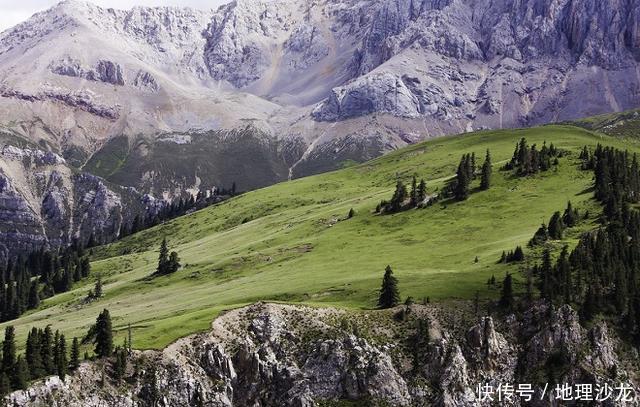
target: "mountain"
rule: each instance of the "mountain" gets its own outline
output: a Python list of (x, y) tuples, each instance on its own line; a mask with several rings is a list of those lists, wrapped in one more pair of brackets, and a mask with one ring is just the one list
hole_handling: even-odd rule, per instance
[[(571, 126), (545, 126), (522, 130), (485, 131), (431, 140), (393, 152), (374, 160), (334, 172), (294, 180), (243, 194), (218, 204), (137, 233), (113, 243), (92, 249), (92, 278), (75, 285), (72, 291), (45, 301), (41, 308), (11, 322), (18, 332), (20, 342), (30, 326), (54, 325), (69, 337), (81, 337), (103, 307), (119, 318), (116, 326), (121, 336), (130, 322), (139, 348), (162, 348), (181, 337), (207, 328), (214, 313), (263, 300), (272, 300), (360, 308), (374, 308), (385, 267), (391, 264), (398, 281), (403, 301), (409, 295), (419, 301), (428, 296), (433, 302), (453, 298), (472, 299), (478, 291), (483, 299), (497, 296), (499, 288), (485, 284), (492, 276), (500, 280), (507, 272), (518, 271), (519, 264), (497, 264), (502, 252), (526, 246), (543, 220), (548, 220), (554, 212), (563, 210), (569, 200), (578, 209), (591, 214), (588, 220), (566, 234), (567, 242), (576, 241), (584, 231), (594, 229), (602, 208), (592, 199), (593, 173), (580, 170), (578, 155), (584, 145), (595, 147), (598, 142), (635, 152), (638, 145)], [(495, 167), (491, 190), (473, 192), (467, 201), (457, 203), (444, 200), (426, 208), (385, 215), (374, 213), (377, 204), (392, 197), (397, 179), (409, 184), (413, 175), (426, 180), (428, 195), (440, 194), (456, 171), (460, 155), (473, 152), (481, 158), (489, 148)], [(522, 136), (532, 145), (552, 144), (568, 152), (556, 169), (531, 177), (517, 177), (498, 169), (509, 159)], [(183, 268), (171, 276), (149, 279), (156, 268), (160, 243), (166, 236), (170, 250), (178, 252)], [(85, 299), (98, 274), (102, 276), (105, 299), (86, 303)], [(356, 216), (347, 218), (352, 207)]]
[[(83, 338), (101, 310), (110, 310), (116, 346), (131, 338), (134, 349), (122, 381), (114, 378), (114, 358), (83, 362), (78, 372), (63, 381), (52, 375), (8, 396), (8, 405), (151, 405), (160, 397), (167, 406), (192, 405), (238, 406), (251, 405), (394, 405), (475, 406), (477, 384), (530, 383), (537, 389), (547, 383), (627, 383), (638, 389), (637, 343), (632, 342), (614, 305), (617, 289), (599, 299), (607, 304), (595, 320), (585, 323), (580, 297), (591, 289), (578, 269), (572, 276), (574, 304), (556, 304), (540, 298), (541, 272), (534, 273), (535, 287), (528, 285), (525, 269), (539, 263), (545, 248), (557, 259), (566, 244), (572, 251), (587, 233), (600, 228), (607, 207), (594, 199), (594, 176), (579, 156), (585, 145), (592, 152), (598, 143), (638, 153), (638, 144), (577, 127), (552, 125), (520, 130), (482, 131), (430, 140), (339, 171), (294, 180), (250, 192), (104, 246), (91, 248), (91, 276), (74, 284), (72, 290), (43, 300), (38, 308), (0, 326), (14, 325), (18, 347), (33, 327), (59, 329), (68, 338)], [(493, 159), (493, 176), (489, 190), (479, 190), (479, 180), (474, 180), (467, 201), (445, 198), (393, 214), (375, 211), (381, 201), (391, 199), (398, 179), (409, 185), (414, 175), (425, 179), (429, 198), (444, 194), (463, 153), (483, 157), (488, 148)], [(526, 176), (504, 168), (510, 161), (516, 144), (524, 137), (530, 145), (554, 147), (561, 151), (551, 169)], [(540, 247), (527, 245), (543, 222), (566, 207), (569, 200), (580, 215), (579, 222)], [(390, 265), (397, 280), (401, 305), (387, 310), (374, 310), (385, 266)], [(154, 276), (162, 239), (179, 255), (182, 268), (170, 275)], [(519, 306), (510, 312), (499, 305), (507, 274), (512, 276)], [(501, 254), (522, 246), (527, 260), (519, 263), (499, 262)], [(87, 299), (99, 275), (102, 282), (103, 297)], [(80, 349), (92, 353), (90, 338)], [(527, 300), (527, 287), (535, 299)], [(537, 406), (551, 405), (545, 398)]]
[[(431, 137), (474, 130), (519, 127), (576, 119), (593, 114), (636, 108), (640, 101), (638, 74), (640, 5), (637, 0), (421, 0), (321, 0), (234, 1), (213, 11), (168, 7), (117, 10), (71, 0), (61, 3), (0, 34), (0, 128), (8, 134), (6, 146), (28, 143), (62, 158), (67, 172), (81, 171), (137, 193), (167, 199), (234, 184), (245, 191), (371, 159), (399, 147)], [(40, 193), (22, 178), (4, 173), (23, 200), (32, 201), (29, 217), (39, 217)], [(9, 216), (19, 215), (12, 207), (4, 207)], [(32, 233), (18, 227), (16, 233)]]

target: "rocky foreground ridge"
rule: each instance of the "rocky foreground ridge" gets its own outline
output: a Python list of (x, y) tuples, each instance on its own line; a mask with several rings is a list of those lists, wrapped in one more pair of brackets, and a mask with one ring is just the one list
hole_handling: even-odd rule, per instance
[[(535, 305), (520, 319), (487, 317), (466, 319), (468, 305), (445, 306), (415, 305), (390, 311), (350, 312), (341, 310), (259, 303), (227, 313), (214, 320), (211, 331), (181, 339), (162, 351), (134, 352), (130, 359), (125, 380), (119, 385), (110, 381), (109, 364), (104, 362), (84, 362), (76, 374), (62, 381), (54, 376), (5, 398), (8, 406), (45, 406), (297, 406), (332, 405), (343, 400), (360, 400), (370, 405), (417, 406), (489, 406), (493, 403), (475, 400), (477, 384), (543, 383), (553, 380), (559, 383), (597, 383), (602, 384), (637, 383), (638, 367), (630, 364), (636, 351), (627, 350), (606, 323), (601, 322), (588, 329), (581, 327), (576, 312), (566, 305), (558, 309), (541, 304)], [(420, 320), (428, 322), (428, 334), (415, 335)], [(534, 398), (532, 406), (547, 406), (556, 404)], [(601, 405), (637, 405), (633, 403), (606, 402)], [(499, 405), (525, 405), (514, 401)]]

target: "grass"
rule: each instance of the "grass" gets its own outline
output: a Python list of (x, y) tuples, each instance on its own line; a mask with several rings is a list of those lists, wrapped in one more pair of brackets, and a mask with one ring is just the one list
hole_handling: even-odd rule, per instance
[[(498, 292), (484, 283), (494, 274), (498, 280), (515, 267), (496, 263), (502, 252), (526, 244), (542, 221), (547, 221), (554, 211), (563, 210), (569, 199), (578, 207), (596, 208), (591, 199), (592, 173), (580, 171), (576, 164), (577, 152), (585, 145), (606, 144), (638, 151), (638, 145), (577, 128), (566, 126), (547, 126), (533, 129), (483, 132), (440, 138), (406, 148), (367, 163), (324, 174), (283, 183), (257, 190), (93, 251), (92, 276), (103, 275), (105, 297), (84, 306), (81, 301), (93, 284), (92, 280), (78, 285), (73, 291), (45, 300), (40, 308), (13, 322), (20, 344), (30, 327), (51, 324), (69, 337), (82, 336), (103, 308), (109, 309), (121, 342), (130, 323), (136, 348), (160, 348), (185, 335), (207, 329), (215, 316), (224, 310), (261, 300), (272, 300), (360, 309), (373, 308), (385, 266), (390, 263), (399, 282), (401, 295), (436, 300), (469, 299), (478, 291), (482, 297), (496, 297)], [(372, 213), (378, 201), (391, 197), (397, 176), (408, 182), (413, 174), (426, 179), (429, 192), (437, 191), (454, 172), (462, 152), (475, 152), (479, 164), (489, 148), (494, 162), (493, 187), (488, 191), (474, 191), (467, 202), (440, 204), (427, 208), (382, 216)], [(561, 161), (557, 169), (533, 177), (519, 178), (498, 170), (499, 165), (511, 157), (516, 141), (525, 136), (530, 144), (548, 142), (574, 153)], [(146, 279), (155, 269), (158, 245), (165, 235), (172, 249), (179, 252), (184, 267), (173, 276)], [(351, 207), (357, 212), (353, 219), (345, 219)]]

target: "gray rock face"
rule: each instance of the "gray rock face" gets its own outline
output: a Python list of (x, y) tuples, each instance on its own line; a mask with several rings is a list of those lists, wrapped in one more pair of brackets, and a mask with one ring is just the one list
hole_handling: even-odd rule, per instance
[[(142, 197), (133, 191), (120, 188), (110, 189), (103, 180), (95, 176), (71, 170), (64, 159), (57, 154), (33, 148), (21, 148), (5, 144), (0, 150), (0, 261), (18, 253), (27, 253), (43, 247), (56, 248), (70, 244), (75, 239), (87, 240), (92, 234), (96, 240), (110, 241), (117, 237), (123, 222), (132, 220), (133, 214), (143, 210), (150, 205), (144, 203)], [(21, 180), (18, 185), (15, 180)]]
[[(361, 400), (395, 406), (423, 405), (436, 406), (492, 406), (492, 402), (475, 400), (477, 384), (527, 383), (539, 363), (553, 357), (556, 345), (581, 346), (582, 352), (574, 354), (561, 380), (609, 383), (627, 374), (620, 370), (615, 378), (608, 367), (621, 364), (615, 350), (616, 341), (603, 324), (594, 327), (586, 337), (578, 335), (577, 316), (569, 307), (551, 311), (541, 304), (533, 308), (521, 322), (507, 320), (510, 333), (498, 333), (495, 320), (487, 316), (461, 336), (432, 308), (413, 306), (410, 315), (431, 320), (431, 339), (421, 357), (416, 358), (411, 350), (398, 346), (399, 338), (390, 333), (398, 323), (391, 315), (347, 314), (343, 311), (268, 304), (257, 304), (242, 309), (231, 311), (214, 321), (211, 332), (181, 339), (163, 351), (136, 352), (130, 359), (126, 382), (116, 387), (100, 385), (101, 369), (99, 364), (83, 363), (79, 372), (62, 382), (56, 376), (35, 384), (25, 391), (15, 392), (4, 399), (12, 406), (47, 404), (53, 406), (93, 406), (112, 405), (143, 406), (151, 403), (151, 389), (157, 388), (163, 406), (203, 405), (218, 406), (313, 406), (322, 401)], [(370, 330), (375, 339), (354, 334), (349, 326)], [(550, 402), (539, 398), (530, 405), (547, 406)], [(500, 404), (512, 406), (526, 405), (513, 401)], [(581, 376), (581, 372), (595, 372), (591, 378)], [(373, 316), (374, 326), (366, 323)]]

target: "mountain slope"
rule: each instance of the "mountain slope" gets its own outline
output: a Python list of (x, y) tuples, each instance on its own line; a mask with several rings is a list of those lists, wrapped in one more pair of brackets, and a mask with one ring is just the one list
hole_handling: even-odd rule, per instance
[[(160, 347), (188, 333), (205, 329), (216, 312), (262, 299), (369, 308), (374, 306), (385, 265), (391, 264), (400, 283), (401, 295), (438, 300), (473, 297), (478, 290), (483, 298), (497, 296), (497, 290), (486, 285), (487, 279), (517, 268), (496, 264), (502, 251), (525, 245), (542, 222), (566, 206), (567, 201), (593, 214), (583, 228), (591, 228), (600, 207), (591, 199), (592, 174), (578, 170), (577, 152), (584, 146), (602, 143), (638, 151), (638, 145), (570, 126), (549, 126), (524, 130), (482, 132), (438, 139), (407, 148), (359, 166), (284, 183), (258, 190), (127, 238), (111, 245), (93, 250), (93, 276), (103, 275), (105, 298), (86, 304), (82, 301), (93, 282), (47, 300), (40, 309), (12, 322), (22, 336), (30, 325), (52, 324), (69, 335), (82, 335), (99, 311), (107, 307), (114, 317), (114, 325), (119, 331), (131, 323), (138, 348)], [(461, 153), (474, 152), (480, 158), (488, 147), (494, 158), (494, 186), (488, 191), (475, 192), (463, 203), (445, 203), (392, 215), (377, 215), (373, 211), (381, 199), (390, 199), (397, 176), (407, 182), (414, 173), (427, 180), (429, 194), (437, 191), (454, 172)], [(573, 153), (561, 159), (557, 170), (520, 179), (498, 169), (500, 164), (511, 157), (515, 143), (522, 137), (540, 146), (545, 140)], [(173, 276), (147, 279), (156, 268), (158, 246), (164, 236), (169, 240), (170, 248), (178, 252), (184, 267)], [(567, 238), (573, 243), (582, 229), (575, 229)], [(346, 219), (350, 208), (355, 208), (355, 217)]]
[[(0, 35), (0, 121), (35, 142), (44, 141), (66, 159), (73, 151), (82, 163), (110, 138), (122, 136), (156, 138), (164, 133), (244, 128), (248, 122), (271, 136), (282, 140), (281, 153), (304, 161), (295, 167), (288, 161), (293, 177), (338, 168), (344, 159), (363, 160), (423, 138), (475, 129), (529, 126), (637, 107), (638, 9), (637, 0), (527, 0), (523, 2), (454, 0), (393, 0), (234, 1), (216, 10), (202, 11), (177, 8), (136, 8), (127, 11), (101, 8), (88, 3), (70, 0), (39, 14)], [(189, 177), (197, 170), (189, 167)]]

